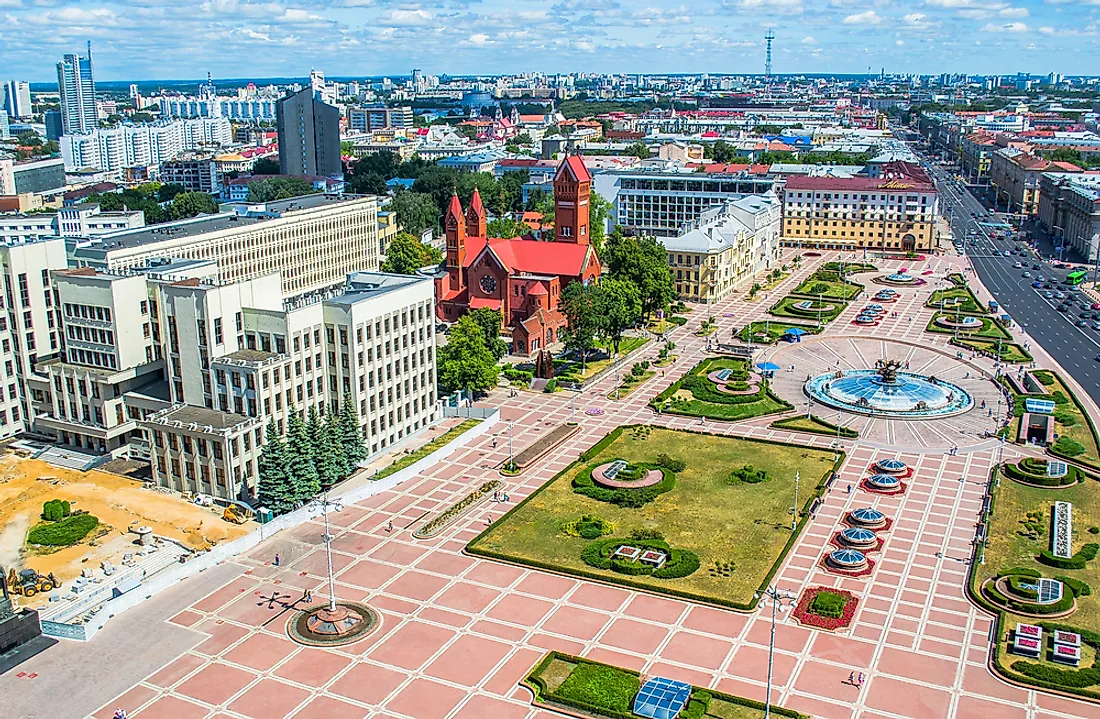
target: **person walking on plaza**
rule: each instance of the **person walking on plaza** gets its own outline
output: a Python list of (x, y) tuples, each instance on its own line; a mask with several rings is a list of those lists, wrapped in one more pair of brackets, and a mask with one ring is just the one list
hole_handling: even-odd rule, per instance
[(280, 557), (278, 553), (275, 553), (273, 562), (274, 566), (279, 566), (280, 564)]

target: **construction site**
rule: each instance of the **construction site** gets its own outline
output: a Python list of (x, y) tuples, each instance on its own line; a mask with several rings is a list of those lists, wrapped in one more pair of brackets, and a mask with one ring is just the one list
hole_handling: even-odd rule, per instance
[[(195, 553), (248, 534), (256, 527), (250, 512), (235, 505), (218, 506), (201, 497), (197, 501), (141, 481), (97, 470), (77, 471), (9, 453), (0, 458), (0, 565), (8, 577), (9, 590), (23, 607), (59, 609), (82, 595), (99, 594), (108, 587), (120, 591)], [(87, 530), (74, 544), (49, 538), (64, 524), (75, 524), (77, 534)]]

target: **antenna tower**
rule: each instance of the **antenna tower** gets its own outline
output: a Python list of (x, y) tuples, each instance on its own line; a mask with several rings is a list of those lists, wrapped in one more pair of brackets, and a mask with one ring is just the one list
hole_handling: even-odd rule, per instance
[(766, 33), (765, 37), (766, 45), (766, 54), (765, 77), (766, 81), (770, 82), (772, 79), (772, 44), (775, 37), (773, 30), (769, 29)]

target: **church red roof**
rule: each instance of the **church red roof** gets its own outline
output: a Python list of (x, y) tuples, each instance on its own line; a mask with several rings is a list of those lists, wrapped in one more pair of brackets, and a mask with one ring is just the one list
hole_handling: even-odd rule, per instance
[(459, 220), (465, 217), (457, 193), (453, 194), (445, 217), (453, 216)]
[(469, 306), (471, 310), (477, 309), (485, 307), (496, 310), (500, 310), (502, 305), (502, 301), (498, 299), (478, 297), (476, 296), (470, 299)]
[(480, 215), (485, 215), (483, 203), (478, 189), (475, 186), (472, 196), (469, 210)]
[[(512, 239), (491, 238), (489, 242), (492, 250), (509, 271), (516, 273), (524, 273), (548, 275), (581, 276), (589, 250), (588, 245), (565, 242), (546, 242), (516, 238)], [(484, 247), (484, 238), (471, 238), (467, 240), (466, 266), (471, 266)]]
[(592, 178), (583, 161), (582, 157), (578, 155), (568, 155), (561, 164), (558, 172), (568, 171), (577, 182), (591, 182)]

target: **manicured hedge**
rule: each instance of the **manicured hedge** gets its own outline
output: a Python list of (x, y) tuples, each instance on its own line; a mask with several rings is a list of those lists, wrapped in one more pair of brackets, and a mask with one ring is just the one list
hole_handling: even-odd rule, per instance
[(1074, 597), (1072, 592), (1065, 592), (1060, 600), (1052, 604), (1040, 604), (1022, 599), (1018, 599), (1007, 596), (1001, 592), (991, 582), (981, 589), (995, 605), (999, 605), (999, 609), (1006, 609), (1027, 614), (1055, 614), (1065, 612), (1073, 606)]
[[(690, 550), (671, 548), (665, 541), (656, 539), (633, 539), (611, 538), (588, 543), (581, 552), (581, 560), (594, 568), (609, 570), (629, 576), (651, 576), (658, 579), (675, 579), (688, 576), (700, 568), (700, 558)], [(659, 549), (669, 553), (669, 558), (661, 568), (655, 568), (646, 564), (611, 557), (614, 548), (626, 544), (643, 548)]]
[(1042, 563), (1056, 568), (1073, 570), (1078, 569), (1084, 569), (1089, 561), (1093, 560), (1100, 549), (1100, 544), (1090, 543), (1082, 546), (1072, 557), (1068, 558), (1057, 557), (1052, 554), (1050, 550), (1043, 550), (1037, 559)]
[(1014, 480), (1027, 484), (1048, 487), (1068, 486), (1077, 483), (1081, 478), (1081, 471), (1076, 467), (1070, 465), (1065, 477), (1049, 477), (1045, 474), (1041, 474), (1036, 471), (1029, 471), (1024, 464), (1027, 458), (1019, 463), (1005, 463), (1002, 467), (1004, 474)]
[(99, 519), (93, 515), (85, 513), (69, 516), (57, 522), (37, 525), (27, 534), (27, 543), (43, 546), (70, 546), (79, 542), (99, 525)]
[(590, 466), (574, 478), (572, 485), (575, 492), (599, 501), (608, 502), (624, 508), (638, 508), (656, 499), (659, 495), (667, 492), (675, 487), (675, 473), (662, 468), (646, 464), (638, 464), (637, 466), (647, 470), (654, 469), (662, 473), (662, 480), (656, 484), (647, 487), (629, 488), (609, 488), (598, 485), (592, 477), (594, 470), (604, 463), (600, 462)]
[[(819, 426), (819, 428), (798, 425), (795, 423), (806, 420), (805, 416), (790, 417), (777, 420), (768, 425), (774, 428), (830, 436), (837, 436), (838, 432), (837, 425), (815, 416), (811, 417), (811, 422)], [(839, 437), (844, 438), (854, 439), (859, 437), (859, 432), (842, 425), (839, 429)]]

